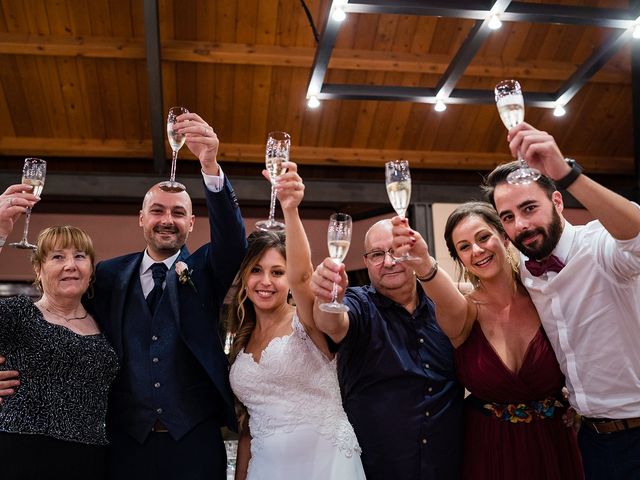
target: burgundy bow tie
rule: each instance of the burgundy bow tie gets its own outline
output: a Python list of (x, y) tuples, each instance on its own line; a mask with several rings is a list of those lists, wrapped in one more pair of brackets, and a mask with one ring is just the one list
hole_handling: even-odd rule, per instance
[(525, 265), (528, 271), (534, 276), (538, 277), (547, 272), (552, 271), (557, 273), (560, 272), (565, 265), (559, 258), (554, 255), (552, 255), (540, 262), (533, 260), (529, 260), (525, 261)]

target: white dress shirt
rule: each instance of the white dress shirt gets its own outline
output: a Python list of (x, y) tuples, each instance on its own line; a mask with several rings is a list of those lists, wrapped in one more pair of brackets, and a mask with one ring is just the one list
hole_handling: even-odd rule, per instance
[(566, 222), (561, 238), (553, 253), (567, 265), (558, 273), (550, 272), (538, 277), (532, 276), (523, 263), (527, 258), (521, 254), (520, 265), (522, 282), (530, 294), (566, 379), (572, 406), (583, 416), (619, 419), (640, 417), (640, 235), (633, 239), (624, 241), (615, 240), (597, 220), (583, 226), (574, 226)]
[[(151, 268), (153, 264), (158, 262), (150, 257), (146, 249), (145, 249), (139, 270), (140, 280), (144, 297), (146, 298), (153, 288), (154, 284)], [(220, 175), (208, 175), (201, 171), (205, 185), (212, 192), (216, 193), (222, 190), (224, 186), (224, 175), (220, 166), (219, 171)], [(171, 269), (180, 254), (180, 250), (172, 256), (161, 261), (167, 266), (167, 270)], [(163, 290), (166, 283), (166, 279), (163, 283)]]

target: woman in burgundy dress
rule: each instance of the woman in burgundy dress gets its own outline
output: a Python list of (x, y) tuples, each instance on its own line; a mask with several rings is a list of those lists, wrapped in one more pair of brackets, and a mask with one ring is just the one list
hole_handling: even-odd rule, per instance
[(533, 304), (518, 278), (517, 267), (499, 218), (491, 205), (481, 202), (470, 202), (460, 206), (450, 215), (445, 228), (445, 239), (450, 253), (475, 288), (466, 295), (462, 295), (445, 271), (438, 273), (436, 261), (428, 256), (427, 245), (417, 232), (412, 231), (403, 223), (394, 220), (395, 245), (401, 252), (409, 241), (411, 255), (421, 259), (413, 262), (416, 274), (426, 292), (436, 305), (436, 318), (456, 349), (456, 365), (459, 378), (471, 394), (465, 401), (465, 458), (462, 478), (478, 480), (571, 480), (584, 478), (575, 432), (563, 422), (563, 414), (566, 410), (561, 391), (564, 379)]

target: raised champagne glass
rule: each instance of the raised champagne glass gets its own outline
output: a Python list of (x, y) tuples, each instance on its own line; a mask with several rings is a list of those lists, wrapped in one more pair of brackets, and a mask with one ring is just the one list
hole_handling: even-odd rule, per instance
[[(46, 161), (38, 158), (26, 158), (23, 165), (22, 182), (24, 184), (32, 185), (33, 188), (32, 193), (39, 198), (44, 188), (46, 173)], [(28, 242), (28, 232), (31, 212), (31, 208), (27, 208), (26, 213), (23, 234), (21, 241), (16, 243), (11, 243), (9, 246), (22, 249), (37, 249), (36, 245), (32, 244)]]
[(255, 226), (260, 230), (265, 231), (283, 231), (285, 227), (284, 224), (275, 220), (275, 209), (276, 201), (275, 182), (276, 178), (284, 173), (286, 169), (283, 166), (283, 162), (288, 162), (290, 153), (291, 139), (288, 133), (284, 132), (275, 131), (269, 133), (267, 139), (265, 155), (265, 163), (271, 182), (271, 193), (269, 219), (258, 221)]
[[(506, 128), (509, 130), (524, 121), (524, 102), (521, 87), (518, 81), (514, 80), (504, 80), (497, 84), (494, 91), (496, 104), (499, 112), (500, 117)], [(507, 178), (508, 183), (516, 185), (524, 185), (536, 181), (540, 176), (540, 172), (534, 169), (530, 168), (526, 161), (518, 153), (519, 168), (508, 175)]]
[[(338, 264), (342, 263), (347, 253), (350, 246), (352, 231), (352, 219), (350, 215), (342, 213), (333, 213), (330, 218), (327, 236), (329, 255), (334, 263)], [(330, 303), (319, 304), (319, 308), (323, 311), (331, 313), (335, 313), (348, 312), (349, 310), (347, 306), (337, 301), (337, 284), (333, 283), (332, 300)]]
[[(385, 176), (387, 193), (391, 204), (398, 216), (404, 219), (410, 202), (411, 190), (411, 178), (408, 160), (393, 160), (385, 163)], [(416, 258), (407, 254), (397, 257), (393, 256), (396, 261), (416, 260)]]
[(185, 186), (175, 180), (178, 151), (181, 149), (185, 142), (185, 135), (174, 130), (174, 125), (177, 121), (177, 117), (190, 112), (185, 107), (170, 107), (167, 119), (167, 135), (172, 151), (172, 161), (169, 181), (164, 181), (159, 184), (159, 188), (165, 191), (172, 192), (179, 192), (187, 190)]

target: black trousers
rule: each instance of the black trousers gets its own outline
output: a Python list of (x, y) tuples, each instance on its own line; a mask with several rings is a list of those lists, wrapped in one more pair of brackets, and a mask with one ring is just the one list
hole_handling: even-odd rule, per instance
[(108, 450), (108, 478), (112, 480), (226, 480), (226, 454), (218, 420), (208, 420), (201, 423), (179, 440), (174, 440), (169, 433), (150, 433), (145, 442), (141, 444), (124, 432), (109, 432), (110, 444)]
[(0, 431), (0, 450), (2, 458), (1, 477), (13, 480), (102, 480), (106, 478), (106, 447), (90, 445), (74, 442), (59, 440), (45, 435), (33, 434), (5, 433)]

